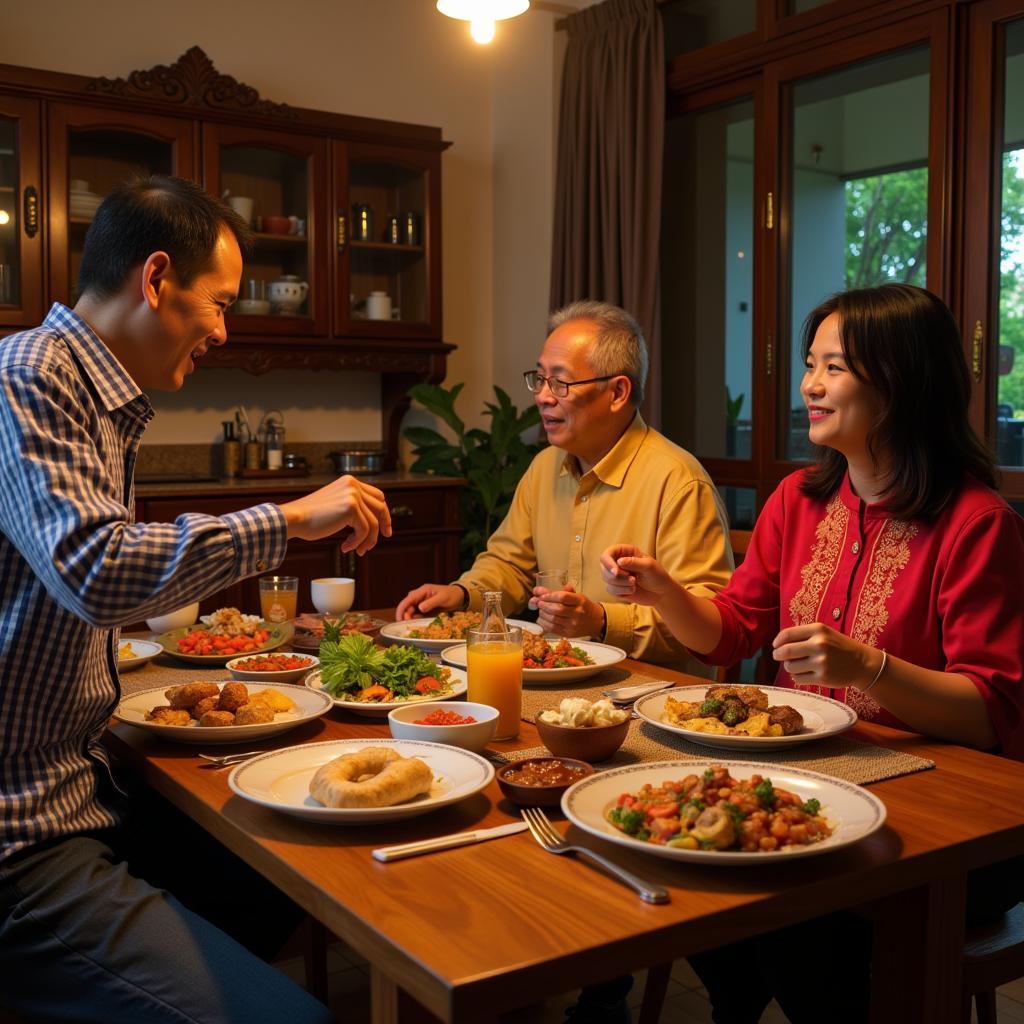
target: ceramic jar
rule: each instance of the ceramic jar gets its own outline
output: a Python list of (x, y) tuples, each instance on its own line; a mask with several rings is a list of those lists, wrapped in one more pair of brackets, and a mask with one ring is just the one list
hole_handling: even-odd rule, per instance
[(308, 292), (308, 284), (295, 275), (283, 275), (266, 286), (266, 296), (273, 304), (275, 312), (288, 315), (295, 315), (305, 300)]

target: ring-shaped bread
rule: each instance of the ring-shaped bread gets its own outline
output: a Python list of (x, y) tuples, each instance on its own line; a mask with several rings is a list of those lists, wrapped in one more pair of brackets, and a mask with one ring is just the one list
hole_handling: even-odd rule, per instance
[(421, 759), (402, 757), (391, 747), (369, 747), (336, 757), (319, 768), (310, 783), (310, 794), (327, 808), (372, 808), (393, 806), (405, 802), (430, 791), (433, 781), (433, 772)]

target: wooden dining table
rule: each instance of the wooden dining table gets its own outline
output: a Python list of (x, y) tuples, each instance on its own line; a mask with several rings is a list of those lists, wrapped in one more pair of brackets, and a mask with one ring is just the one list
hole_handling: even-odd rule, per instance
[[(937, 767), (870, 785), (888, 809), (885, 826), (861, 841), (825, 855), (791, 860), (769, 856), (756, 865), (716, 866), (666, 860), (603, 842), (552, 814), (557, 829), (671, 892), (667, 905), (646, 905), (632, 890), (576, 857), (547, 854), (527, 832), (386, 864), (371, 858), (373, 848), (515, 821), (520, 815), (494, 782), (472, 797), (428, 814), (387, 824), (325, 825), (299, 819), (242, 799), (228, 788), (228, 770), (210, 768), (197, 754), (230, 750), (171, 743), (130, 724), (113, 722), (105, 740), (115, 759), (193, 819), (370, 962), (373, 1024), (398, 1021), (400, 989), (444, 1022), (482, 1021), (551, 995), (840, 910), (853, 909), (873, 920), (872, 1020), (939, 1024), (960, 1020), (965, 871), (1024, 853), (1024, 764), (880, 726), (860, 722), (847, 735), (854, 739), (931, 758)], [(388, 736), (387, 722), (333, 710), (325, 716), (250, 747), (268, 750), (317, 741)], [(162, 656), (138, 673), (131, 686), (158, 686), (171, 661)], [(683, 684), (707, 681), (629, 660), (622, 666)], [(518, 740), (491, 744), (505, 753), (538, 745), (535, 727), (524, 721)], [(226, 677), (204, 669), (195, 676)]]

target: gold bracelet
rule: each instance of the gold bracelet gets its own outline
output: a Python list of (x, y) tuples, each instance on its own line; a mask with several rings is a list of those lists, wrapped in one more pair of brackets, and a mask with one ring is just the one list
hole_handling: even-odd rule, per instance
[(874, 687), (881, 677), (886, 667), (887, 661), (887, 653), (884, 648), (882, 651), (882, 659), (880, 667), (872, 680), (867, 687), (863, 688), (861, 692), (866, 693), (873, 687)]

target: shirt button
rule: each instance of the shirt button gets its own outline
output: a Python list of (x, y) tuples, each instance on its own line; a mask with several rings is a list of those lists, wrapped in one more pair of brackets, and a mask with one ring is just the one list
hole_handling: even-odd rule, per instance
[(840, 607), (835, 607), (832, 611), (832, 616), (834, 620), (838, 620), (841, 616), (842, 612)]
[(267, 563), (264, 559), (260, 559), (256, 561), (255, 566), (256, 570), (260, 572), (266, 571), (267, 567)]
[(581, 502), (584, 503), (588, 502), (589, 495), (585, 495), (581, 497)]
[(574, 538), (575, 542), (581, 542), (582, 538), (580, 534), (576, 534)]
[(854, 555), (858, 554), (860, 549), (860, 545), (858, 541), (854, 541), (852, 545), (851, 550)]

